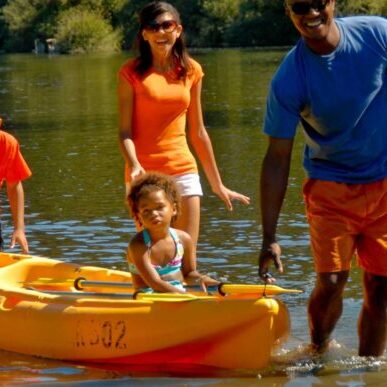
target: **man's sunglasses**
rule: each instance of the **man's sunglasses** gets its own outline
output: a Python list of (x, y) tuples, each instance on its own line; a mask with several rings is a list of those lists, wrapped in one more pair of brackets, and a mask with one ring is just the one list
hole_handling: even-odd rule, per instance
[(164, 32), (169, 33), (173, 32), (177, 27), (178, 25), (176, 21), (172, 20), (166, 20), (160, 23), (155, 22), (155, 21), (145, 25), (144, 29), (151, 32), (155, 32), (155, 33), (162, 29)]
[(329, 4), (330, 0), (311, 0), (313, 1), (309, 1), (295, 2), (289, 6), (293, 13), (297, 15), (306, 15), (310, 12), (312, 8), (315, 10), (320, 11), (318, 12), (325, 10), (326, 6)]

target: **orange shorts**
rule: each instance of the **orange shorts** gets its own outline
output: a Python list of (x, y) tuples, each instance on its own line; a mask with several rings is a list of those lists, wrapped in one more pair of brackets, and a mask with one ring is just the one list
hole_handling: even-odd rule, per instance
[(385, 179), (377, 182), (365, 184), (350, 184), (310, 179), (304, 181), (303, 190), (308, 220), (310, 226), (311, 244), (314, 258), (316, 273), (346, 271), (350, 269), (352, 259), (356, 254), (359, 266), (367, 272), (377, 275), (387, 276), (387, 177)]

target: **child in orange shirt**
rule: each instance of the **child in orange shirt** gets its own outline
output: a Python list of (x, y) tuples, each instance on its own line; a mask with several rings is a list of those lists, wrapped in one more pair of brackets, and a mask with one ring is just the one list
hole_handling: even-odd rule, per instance
[[(28, 253), (28, 243), (25, 235), (24, 214), (24, 191), (21, 181), (31, 176), (31, 172), (20, 151), (18, 142), (12, 135), (0, 130), (0, 189), (5, 180), (7, 187), (7, 194), (10, 204), (14, 227), (10, 245), (10, 249), (14, 247), (17, 242), (20, 245), (23, 253)], [(0, 248), (4, 247), (0, 228)], [(0, 129), (3, 121), (0, 117)]]

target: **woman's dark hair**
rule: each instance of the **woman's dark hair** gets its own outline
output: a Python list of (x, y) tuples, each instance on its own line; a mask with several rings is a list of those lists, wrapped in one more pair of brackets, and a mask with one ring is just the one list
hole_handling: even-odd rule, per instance
[(181, 211), (181, 197), (178, 191), (178, 189), (172, 177), (167, 175), (155, 172), (149, 172), (139, 177), (132, 182), (131, 188), (127, 198), (131, 214), (136, 221), (139, 221), (138, 214), (138, 204), (140, 199), (152, 192), (160, 191), (164, 191), (166, 196), (170, 203), (175, 205), (176, 213), (172, 220), (173, 222), (178, 217)]
[[(145, 27), (154, 22), (159, 15), (166, 13), (170, 13), (178, 24), (181, 24), (181, 19), (179, 14), (175, 7), (166, 2), (160, 1), (153, 1), (145, 6), (141, 11), (139, 18), (140, 26), (137, 35), (137, 44), (139, 52), (135, 67), (135, 71), (142, 76), (152, 67), (152, 55), (149, 43), (143, 39), (142, 32)], [(191, 68), (188, 51), (187, 50), (184, 39), (184, 33), (183, 31), (177, 39), (172, 49), (172, 55), (177, 76), (180, 79), (184, 79)]]

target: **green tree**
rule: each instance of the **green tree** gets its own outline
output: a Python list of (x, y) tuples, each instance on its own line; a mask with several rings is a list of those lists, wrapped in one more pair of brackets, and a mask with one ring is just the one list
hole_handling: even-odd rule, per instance
[(203, 27), (202, 33), (207, 37), (208, 46), (222, 46), (227, 45), (225, 39), (226, 38), (225, 33), (230, 27), (238, 16), (241, 0), (219, 0), (215, 2), (212, 0), (204, 0), (202, 5), (204, 13), (207, 15), (207, 22)]
[(4, 20), (7, 27), (7, 39), (4, 45), (6, 49), (14, 51), (30, 51), (34, 46), (34, 39), (44, 39), (53, 36), (55, 28), (55, 20), (60, 8), (60, 2), (53, 0), (13, 0), (6, 3), (2, 9)]
[(118, 27), (119, 25), (123, 32), (122, 49), (128, 49), (132, 48), (134, 40), (138, 30), (138, 18), (139, 12), (142, 7), (150, 1), (148, 0), (123, 0), (122, 3), (115, 8), (114, 19)]
[(113, 29), (109, 22), (97, 11), (91, 11), (82, 5), (70, 8), (60, 13), (58, 20), (56, 37), (60, 50), (65, 53), (103, 52), (111, 52), (120, 50), (121, 38), (121, 32)]
[(7, 37), (7, 33), (8, 33), (6, 22), (3, 13), (3, 6), (6, 4), (7, 0), (0, 0), (0, 48), (4, 46), (4, 42)]
[(252, 46), (285, 45), (293, 44), (298, 37), (296, 32), (285, 13), (283, 0), (242, 0), (238, 17), (228, 30), (226, 38), (230, 45), (235, 46)]
[[(0, 41), (3, 40), (2, 46), (8, 50), (13, 51), (30, 51), (34, 46), (34, 40), (38, 39), (45, 43), (46, 38), (51, 38), (55, 36), (60, 23), (62, 29), (61, 34), (63, 33), (64, 14), (68, 11), (74, 16), (78, 12), (73, 9), (82, 9), (94, 15), (88, 18), (88, 28), (93, 31), (91, 18), (99, 26), (93, 30), (97, 31), (100, 26), (103, 32), (106, 32), (108, 36), (97, 45), (97, 50), (101, 50), (104, 45), (109, 46), (105, 43), (109, 41), (110, 46), (116, 46), (116, 39), (120, 40), (120, 35), (119, 28), (113, 32), (108, 26), (117, 24), (117, 16), (128, 0), (14, 0), (10, 1), (0, 0), (1, 11), (0, 16)], [(80, 33), (85, 35), (85, 26)], [(101, 35), (97, 34), (99, 40)]]
[(339, 15), (358, 15), (360, 14), (365, 15), (370, 14), (387, 16), (387, 0), (341, 0), (337, 2), (337, 9)]
[(181, 15), (182, 21), (184, 27), (187, 43), (190, 47), (207, 47), (211, 45), (207, 41), (207, 36), (205, 32), (207, 23), (209, 22), (208, 18), (202, 6), (203, 0), (193, 0), (187, 1), (183, 0), (173, 1), (173, 3), (179, 11)]
[[(115, 49), (119, 43), (124, 50), (131, 48), (138, 29), (138, 12), (149, 0), (0, 0), (0, 48), (12, 51), (30, 51), (34, 46), (34, 39), (44, 40), (57, 36), (67, 52), (98, 50)], [(292, 44), (298, 39), (298, 34), (285, 14), (283, 0), (169, 0), (180, 12), (187, 40), (187, 44), (192, 47), (247, 46), (287, 45)], [(387, 16), (387, 0), (336, 0), (337, 15), (375, 14)], [(74, 43), (74, 49), (70, 47)]]

